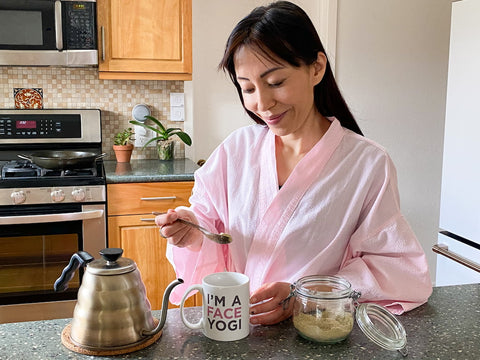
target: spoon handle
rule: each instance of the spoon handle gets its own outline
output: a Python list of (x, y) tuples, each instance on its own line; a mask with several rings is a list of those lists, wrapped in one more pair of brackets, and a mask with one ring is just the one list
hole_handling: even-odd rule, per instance
[(175, 221), (178, 221), (182, 223), (190, 226), (195, 228), (199, 230), (206, 235), (210, 235), (214, 234), (202, 227), (201, 226), (186, 220), (182, 219), (183, 218), (179, 218)]
[[(176, 222), (177, 221), (195, 228), (202, 232), (206, 237), (215, 242), (219, 244), (228, 244), (232, 242), (232, 237), (228, 234), (216, 234), (211, 232), (199, 225), (183, 219), (181, 218), (177, 218)], [(153, 215), (158, 215), (165, 214), (165, 212), (152, 212)]]
[[(193, 227), (199, 230), (206, 235), (210, 235), (214, 234), (199, 225), (181, 218), (177, 218), (176, 222), (177, 221), (182, 223)], [(152, 212), (153, 215), (159, 215), (166, 214), (166, 212)]]

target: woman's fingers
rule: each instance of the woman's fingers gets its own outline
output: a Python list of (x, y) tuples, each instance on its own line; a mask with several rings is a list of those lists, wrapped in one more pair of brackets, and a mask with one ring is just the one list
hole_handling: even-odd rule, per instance
[(198, 251), (201, 247), (203, 239), (202, 234), (191, 227), (176, 221), (180, 217), (185, 217), (192, 221), (197, 222), (196, 218), (192, 213), (185, 210), (179, 210), (178, 212), (170, 208), (167, 213), (156, 215), (155, 222), (160, 228), (160, 233), (162, 237), (166, 238), (169, 243), (178, 247), (189, 247), (191, 250)]
[(250, 310), (251, 314), (251, 324), (260, 324), (269, 325), (277, 323), (290, 317), (293, 311), (293, 302), (289, 302), (284, 306), (283, 300), (288, 297), (290, 290), (290, 283), (277, 282), (273, 283), (265, 284), (252, 294), (251, 299), (251, 306)]

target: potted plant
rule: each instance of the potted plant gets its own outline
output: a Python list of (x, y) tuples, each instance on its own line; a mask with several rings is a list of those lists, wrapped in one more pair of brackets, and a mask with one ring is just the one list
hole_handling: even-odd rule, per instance
[(184, 143), (189, 146), (191, 145), (192, 141), (189, 135), (180, 128), (166, 128), (159, 120), (152, 116), (145, 116), (145, 118), (151, 120), (157, 126), (155, 127), (151, 126), (141, 122), (133, 120), (130, 121), (131, 124), (137, 125), (153, 131), (158, 135), (144, 144), (143, 149), (152, 142), (156, 141), (158, 154), (160, 160), (172, 160), (174, 157), (173, 150), (174, 152), (174, 144), (172, 136), (177, 135), (180, 139)]
[(132, 142), (134, 139), (133, 137), (134, 133), (133, 129), (129, 127), (120, 132), (116, 133), (114, 137), (114, 142), (113, 149), (114, 149), (117, 161), (118, 162), (128, 163), (130, 160), (132, 152), (134, 147)]

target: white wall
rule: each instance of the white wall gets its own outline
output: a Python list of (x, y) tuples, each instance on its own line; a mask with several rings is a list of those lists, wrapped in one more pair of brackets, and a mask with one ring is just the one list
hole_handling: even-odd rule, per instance
[[(402, 209), (425, 249), (433, 277), (435, 273), (435, 256), (431, 249), (437, 238), (441, 175), (450, 18), (450, 0), (338, 0), (338, 21), (336, 34), (330, 30), (328, 38), (323, 35), (329, 28), (324, 22), (331, 18), (321, 12), (337, 9), (337, 0), (304, 0), (295, 2), (304, 8), (316, 25), (326, 46), (336, 37), (336, 49), (327, 47), (328, 56), (336, 61), (335, 68), (338, 83), (366, 135), (386, 147), (397, 166)], [(214, 0), (193, 0), (193, 81), (185, 83), (186, 101), (186, 130), (193, 134), (193, 147), (186, 149), (186, 156), (194, 160), (206, 159), (215, 147), (234, 129), (252, 123), (244, 113), (234, 88), (229, 79), (216, 69), (221, 58), (228, 35), (236, 23), (254, 7), (271, 1), (251, 0), (234, 1)]]
[[(216, 69), (222, 57), (227, 39), (234, 26), (256, 6), (268, 4), (272, 2), (271, 0), (243, 0), (239, 1), (211, 0), (193, 0), (192, 20), (193, 38), (193, 81), (185, 82), (186, 116), (185, 128), (192, 136), (193, 145), (186, 149), (186, 156), (195, 161), (206, 159), (220, 142), (234, 130), (242, 126), (254, 123), (244, 112), (235, 89), (227, 75)], [(319, 24), (320, 10), (328, 10), (331, 0), (297, 0), (291, 1), (301, 6), (310, 16), (315, 24)], [(319, 31), (326, 32), (328, 28), (322, 29), (318, 28)], [(326, 40), (335, 41), (334, 37)]]
[(366, 136), (378, 142), (387, 148), (397, 167), (402, 210), (421, 242), (427, 255), (433, 280), (436, 267), (436, 255), (430, 250), (437, 238), (439, 213), (447, 76), (451, 4), (451, 0), (361, 0), (338, 0), (338, 17), (336, 61), (336, 77), (344, 95)]

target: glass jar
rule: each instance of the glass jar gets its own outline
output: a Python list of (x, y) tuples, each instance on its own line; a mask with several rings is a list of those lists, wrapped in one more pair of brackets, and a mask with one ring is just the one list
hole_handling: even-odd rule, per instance
[(404, 356), (408, 355), (406, 333), (401, 323), (386, 309), (379, 305), (366, 303), (361, 304), (357, 303), (361, 293), (351, 289), (349, 281), (337, 276), (321, 276), (315, 275), (302, 278), (292, 285), (293, 291), (291, 295), (295, 295), (295, 300), (293, 312), (293, 324), (299, 334), (306, 339), (316, 342), (328, 344), (340, 342), (348, 337), (353, 328), (355, 319), (360, 329), (371, 341), (387, 350), (397, 350)]
[(358, 292), (352, 291), (350, 283), (344, 279), (334, 276), (308, 276), (302, 278), (296, 282), (294, 291), (295, 295), (295, 300), (293, 314), (293, 323), (298, 333), (303, 337), (309, 340), (321, 343), (335, 343), (343, 340), (348, 337), (353, 328), (355, 308), (354, 302), (360, 295)]

